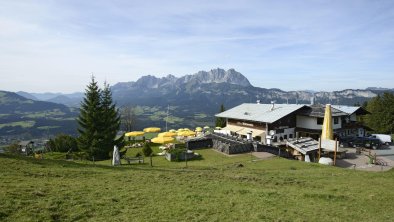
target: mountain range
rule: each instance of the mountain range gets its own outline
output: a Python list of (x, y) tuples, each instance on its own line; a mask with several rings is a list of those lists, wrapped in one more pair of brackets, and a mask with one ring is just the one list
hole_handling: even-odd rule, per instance
[[(285, 91), (275, 88), (262, 88), (253, 86), (245, 76), (233, 69), (225, 70), (219, 68), (208, 71), (200, 71), (192, 75), (187, 75), (180, 77), (169, 75), (160, 78), (150, 75), (142, 77), (136, 81), (117, 83), (111, 87), (114, 99), (118, 107), (133, 107), (138, 120), (135, 129), (141, 129), (148, 126), (154, 126), (165, 127), (165, 118), (170, 128), (183, 127), (192, 127), (204, 125), (212, 125), (214, 121), (214, 114), (218, 112), (222, 103), (227, 109), (246, 102), (255, 102), (259, 99), (261, 103), (269, 103), (273, 100), (277, 103), (287, 103), (310, 104), (312, 99), (315, 103), (326, 103), (348, 105), (361, 104), (386, 91), (394, 92), (394, 89), (389, 89), (372, 87), (365, 89), (348, 89), (330, 92), (317, 92), (309, 90), (293, 91)], [(17, 94), (33, 102), (39, 100), (66, 105), (72, 107), (78, 108), (84, 94), (80, 92), (71, 94), (51, 93), (37, 93), (17, 92)], [(4, 111), (2, 106), (0, 113)]]
[(76, 130), (76, 123), (75, 118), (78, 114), (76, 110), (61, 104), (51, 102), (31, 100), (12, 92), (0, 91), (0, 133), (1, 137), (11, 137), (28, 138), (41, 137), (44, 135), (52, 135), (60, 133), (74, 134)]
[[(310, 103), (312, 97), (316, 103), (327, 103), (348, 105), (352, 105), (364, 102), (386, 91), (394, 92), (394, 89), (374, 87), (370, 87), (365, 89), (347, 89), (339, 91), (327, 92), (321, 92), (310, 90), (288, 91), (284, 91), (277, 88), (266, 88), (254, 87), (245, 76), (233, 69), (225, 70), (219, 68), (208, 71), (200, 71), (192, 75), (186, 75), (178, 78), (172, 75), (160, 78), (150, 75), (144, 76), (136, 81), (118, 83), (112, 86), (114, 100), (121, 106), (129, 104), (138, 105), (148, 104), (151, 105), (169, 105), (186, 102), (184, 98), (177, 98), (179, 97), (192, 96), (186, 100), (191, 103), (197, 97), (213, 96), (218, 101), (214, 104), (223, 103), (229, 106), (243, 102), (253, 102), (257, 100), (268, 103), (274, 100), (278, 103)], [(20, 91), (17, 94), (33, 100), (45, 101), (58, 103), (73, 107), (78, 107), (84, 95), (82, 92), (78, 92), (70, 94), (54, 93), (31, 93)]]
[(15, 93), (31, 100), (42, 101), (51, 102), (56, 103), (63, 104), (70, 107), (79, 107), (81, 101), (84, 95), (85, 94), (81, 92), (69, 93), (71, 94), (55, 93), (48, 92), (44, 93), (32, 93), (21, 91), (19, 91)]

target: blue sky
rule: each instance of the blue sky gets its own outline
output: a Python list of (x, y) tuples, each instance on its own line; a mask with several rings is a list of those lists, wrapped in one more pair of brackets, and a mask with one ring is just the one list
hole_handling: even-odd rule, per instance
[(100, 83), (106, 81), (111, 84), (136, 80), (141, 76), (151, 74), (159, 77), (171, 74), (179, 76), (219, 67), (226, 69), (233, 68), (245, 75), (254, 86), (287, 90), (311, 89), (329, 91), (350, 88), (365, 88), (371, 86), (394, 88), (394, 1), (333, 0), (297, 1), (220, 1), (187, 1), (181, 1), (83, 0), (51, 0), (21, 1), (0, 0), (0, 90), (38, 92), (68, 92), (83, 91), (93, 73)]

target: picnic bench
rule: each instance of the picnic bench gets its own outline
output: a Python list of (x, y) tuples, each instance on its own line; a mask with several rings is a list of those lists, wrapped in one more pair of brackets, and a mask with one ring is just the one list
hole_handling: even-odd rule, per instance
[(141, 164), (139, 163), (144, 163), (144, 158), (143, 156), (135, 157), (127, 157), (123, 156), (123, 159), (127, 161), (129, 165), (130, 164), (133, 163), (137, 163)]

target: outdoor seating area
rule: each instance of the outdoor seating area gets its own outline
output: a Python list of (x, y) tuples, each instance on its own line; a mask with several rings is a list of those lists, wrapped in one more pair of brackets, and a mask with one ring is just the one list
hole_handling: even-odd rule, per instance
[(167, 143), (169, 144), (164, 144), (161, 146), (159, 146), (159, 148), (161, 151), (161, 152), (156, 154), (156, 155), (161, 156), (167, 155), (166, 154), (170, 149), (174, 147), (174, 144), (172, 143)]
[(128, 164), (135, 163), (140, 163), (138, 164), (143, 163), (144, 163), (144, 158), (143, 156), (133, 157), (125, 157), (124, 155), (123, 159), (126, 161), (127, 161)]
[[(203, 147), (211, 147), (213, 142), (206, 143), (207, 139), (203, 136), (210, 133), (210, 129), (209, 125), (204, 127), (196, 127), (195, 130), (187, 128), (181, 128), (177, 130), (173, 129), (166, 131), (162, 132), (160, 127), (152, 127), (146, 128), (141, 131), (133, 131), (125, 133), (126, 139), (131, 143), (127, 145), (126, 148), (143, 148), (146, 143), (150, 144), (154, 147), (154, 151), (156, 156), (163, 156), (167, 159), (171, 161), (177, 160), (192, 159), (200, 156), (199, 154), (195, 154), (193, 151), (189, 150), (186, 144), (190, 141), (194, 141), (195, 144), (196, 141), (205, 140), (204, 144), (209, 144)], [(137, 162), (142, 162), (135, 158), (126, 157), (125, 159), (128, 163)], [(132, 151), (132, 155), (136, 155), (140, 153), (140, 150), (136, 149), (136, 151)], [(202, 144), (203, 143), (197, 142), (201, 148)], [(207, 140), (211, 141), (210, 139)]]
[(125, 146), (127, 148), (138, 148), (143, 147), (143, 144), (145, 143), (136, 143), (132, 144)]

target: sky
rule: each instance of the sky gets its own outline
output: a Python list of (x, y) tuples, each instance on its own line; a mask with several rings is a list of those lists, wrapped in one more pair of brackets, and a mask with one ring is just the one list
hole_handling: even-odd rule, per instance
[(93, 75), (100, 84), (135, 81), (145, 75), (165, 76), (171, 74), (178, 77), (203, 70), (208, 71), (219, 67), (227, 70), (233, 68), (247, 77), (253, 86), (266, 88), (279, 88), (285, 90), (307, 90), (327, 91), (373, 87), (394, 88), (394, 0), (352, 0), (274, 1), (256, 0), (231, 1), (217, 0), (180, 0), (174, 1), (138, 0), (20, 0), (16, 1), (0, 0), (0, 90), (36, 92), (60, 92), (67, 93), (84, 91)]

